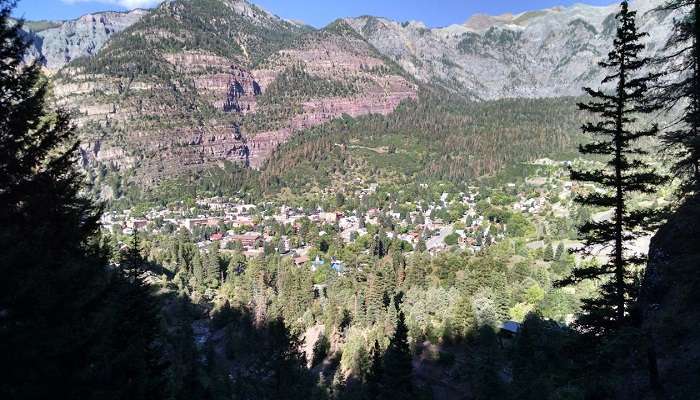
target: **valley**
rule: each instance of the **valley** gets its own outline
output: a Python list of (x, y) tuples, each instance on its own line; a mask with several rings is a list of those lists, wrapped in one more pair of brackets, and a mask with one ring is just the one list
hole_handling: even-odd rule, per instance
[(700, 55), (697, 0), (633, 0), (601, 6), (577, 4), (498, 15), (464, 15), (465, 22), (440, 27), (370, 15), (341, 16), (321, 28), (278, 16), (247, 0), (166, 0), (142, 10), (119, 0), (103, 3), (110, 11), (87, 14), (72, 20), (15, 20), (12, 1), (0, 0), (0, 276), (0, 345), (16, 367), (0, 381), (0, 397), (12, 399), (59, 397), (87, 399), (462, 400), (585, 400), (589, 399), (656, 400), (696, 397), (700, 343), (692, 325), (697, 318), (697, 252), (692, 244), (700, 186), (700, 151), (697, 136), (700, 114)]

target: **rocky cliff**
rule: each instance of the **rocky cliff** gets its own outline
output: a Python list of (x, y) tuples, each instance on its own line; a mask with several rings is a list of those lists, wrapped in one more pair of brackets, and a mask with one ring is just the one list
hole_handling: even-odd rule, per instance
[(33, 45), (31, 51), (33, 56), (40, 59), (49, 71), (57, 71), (71, 61), (77, 58), (95, 55), (112, 36), (122, 31), (140, 20), (148, 11), (138, 9), (130, 12), (105, 12), (85, 15), (75, 20), (53, 22), (45, 20), (43, 24), (31, 23), (25, 24), (25, 30), (31, 39)]
[(95, 55), (76, 59), (59, 70), (54, 79), (55, 92), (64, 105), (75, 110), (83, 141), (83, 164), (88, 167), (103, 164), (120, 171), (133, 170), (139, 183), (151, 185), (163, 178), (192, 170), (200, 170), (223, 160), (235, 161), (245, 165), (260, 166), (274, 148), (287, 140), (294, 133), (344, 115), (358, 116), (371, 113), (388, 114), (404, 99), (415, 98), (417, 87), (403, 71), (385, 58), (342, 21), (323, 30), (311, 30), (280, 19), (244, 1), (238, 0), (211, 0), (196, 2), (178, 0), (164, 3), (112, 38)]
[(700, 244), (697, 239), (700, 235), (700, 197), (690, 200), (678, 209), (652, 239), (642, 295), (642, 310), (644, 314), (644, 329), (652, 335), (658, 358), (660, 380), (667, 399), (681, 399), (697, 397), (700, 387), (700, 383), (697, 379), (700, 373), (700, 337), (697, 333), (697, 322), (700, 318)]
[[(366, 17), (346, 19), (350, 25), (380, 51), (420, 80), (440, 85), (449, 90), (481, 99), (493, 99), (511, 97), (551, 97), (580, 94), (582, 86), (598, 84), (603, 76), (596, 63), (607, 54), (615, 32), (614, 14), (618, 11), (618, 4), (602, 7), (579, 4), (569, 7), (560, 7), (523, 13), (515, 15), (509, 14), (498, 16), (477, 15), (460, 25), (432, 29), (419, 22), (400, 23), (382, 18)], [(660, 0), (637, 0), (631, 2), (631, 7), (638, 10), (639, 25), (642, 30), (650, 33), (647, 44), (651, 53), (655, 53), (662, 48), (669, 36), (671, 24), (675, 15), (651, 11), (664, 2)]]

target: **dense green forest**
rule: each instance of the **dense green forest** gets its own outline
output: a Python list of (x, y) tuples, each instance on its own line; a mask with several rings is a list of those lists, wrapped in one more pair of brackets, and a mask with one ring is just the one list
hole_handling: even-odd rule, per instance
[(582, 122), (581, 114), (571, 111), (576, 99), (504, 100), (488, 102), (468, 102), (460, 98), (427, 91), (416, 101), (405, 102), (390, 116), (372, 115), (355, 119), (345, 118), (300, 134), (277, 150), (262, 169), (262, 188), (290, 187), (303, 191), (314, 185), (329, 184), (335, 173), (380, 177), (384, 175), (415, 180), (442, 180), (456, 182), (474, 182), (477, 178), (497, 173), (507, 165), (551, 155), (570, 153), (576, 142), (578, 128)]

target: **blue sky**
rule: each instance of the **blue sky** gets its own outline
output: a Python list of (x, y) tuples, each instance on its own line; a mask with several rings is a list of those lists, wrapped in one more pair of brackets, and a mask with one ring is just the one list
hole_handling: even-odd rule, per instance
[[(338, 17), (373, 15), (387, 17), (399, 21), (420, 20), (432, 27), (441, 26), (464, 22), (470, 16), (476, 13), (499, 14), (507, 12), (519, 12), (561, 5), (568, 5), (580, 2), (596, 5), (610, 5), (616, 0), (435, 0), (431, 1), (421, 0), (253, 0), (253, 2), (284, 18), (301, 20), (320, 28)], [(129, 8), (153, 6), (159, 0), (20, 0), (14, 15), (31, 19), (71, 19), (90, 12), (109, 10), (125, 10)]]

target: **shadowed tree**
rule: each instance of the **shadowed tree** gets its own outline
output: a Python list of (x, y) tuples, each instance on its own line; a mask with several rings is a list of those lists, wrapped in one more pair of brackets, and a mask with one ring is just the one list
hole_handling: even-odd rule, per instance
[(10, 23), (9, 18), (14, 1), (0, 0), (0, 277), (0, 370), (0, 399), (78, 398), (83, 399), (156, 399), (163, 396), (159, 353), (154, 345), (158, 332), (157, 312), (151, 307), (156, 304), (145, 285), (108, 266), (109, 252), (99, 245), (98, 228), (100, 209), (82, 195), (83, 177), (75, 168), (78, 145), (74, 138), (74, 130), (65, 111), (51, 109), (45, 80), (37, 63), (24, 63), (27, 47), (20, 35), (21, 24)]
[(596, 169), (572, 170), (571, 175), (573, 180), (595, 183), (602, 191), (580, 196), (575, 200), (582, 205), (609, 208), (613, 209), (612, 220), (587, 222), (579, 229), (585, 245), (581, 252), (590, 257), (597, 247), (609, 249), (609, 261), (602, 265), (585, 266), (574, 270), (571, 276), (559, 283), (567, 285), (586, 280), (602, 281), (599, 296), (583, 301), (583, 314), (577, 322), (582, 329), (593, 334), (602, 334), (621, 327), (629, 314), (630, 306), (636, 299), (638, 288), (635, 267), (646, 261), (642, 255), (632, 254), (630, 245), (636, 238), (650, 231), (659, 220), (657, 211), (646, 209), (630, 209), (630, 197), (636, 193), (653, 193), (664, 180), (641, 158), (649, 153), (638, 144), (640, 139), (652, 137), (659, 132), (656, 124), (646, 129), (635, 130), (638, 116), (659, 110), (648, 98), (648, 86), (657, 77), (641, 73), (651, 60), (639, 56), (644, 47), (640, 40), (647, 34), (638, 32), (635, 23), (636, 13), (629, 10), (628, 3), (623, 0), (620, 11), (616, 16), (618, 23), (617, 35), (607, 59), (599, 64), (609, 72), (601, 84), (605, 87), (615, 86), (610, 90), (585, 88), (586, 93), (592, 98), (589, 102), (579, 104), (579, 108), (595, 116), (595, 122), (586, 123), (583, 127), (583, 132), (593, 136), (593, 142), (579, 146), (581, 154), (601, 156), (606, 160), (604, 166)]
[(375, 340), (374, 346), (371, 353), (371, 362), (370, 369), (366, 377), (367, 391), (367, 400), (375, 400), (379, 399), (380, 393), (380, 385), (383, 377), (382, 354), (378, 340)]
[(406, 325), (404, 313), (400, 311), (398, 316), (396, 329), (384, 357), (381, 390), (381, 399), (405, 399), (412, 398), (414, 391), (412, 381), (412, 358), (408, 341), (408, 329)]

